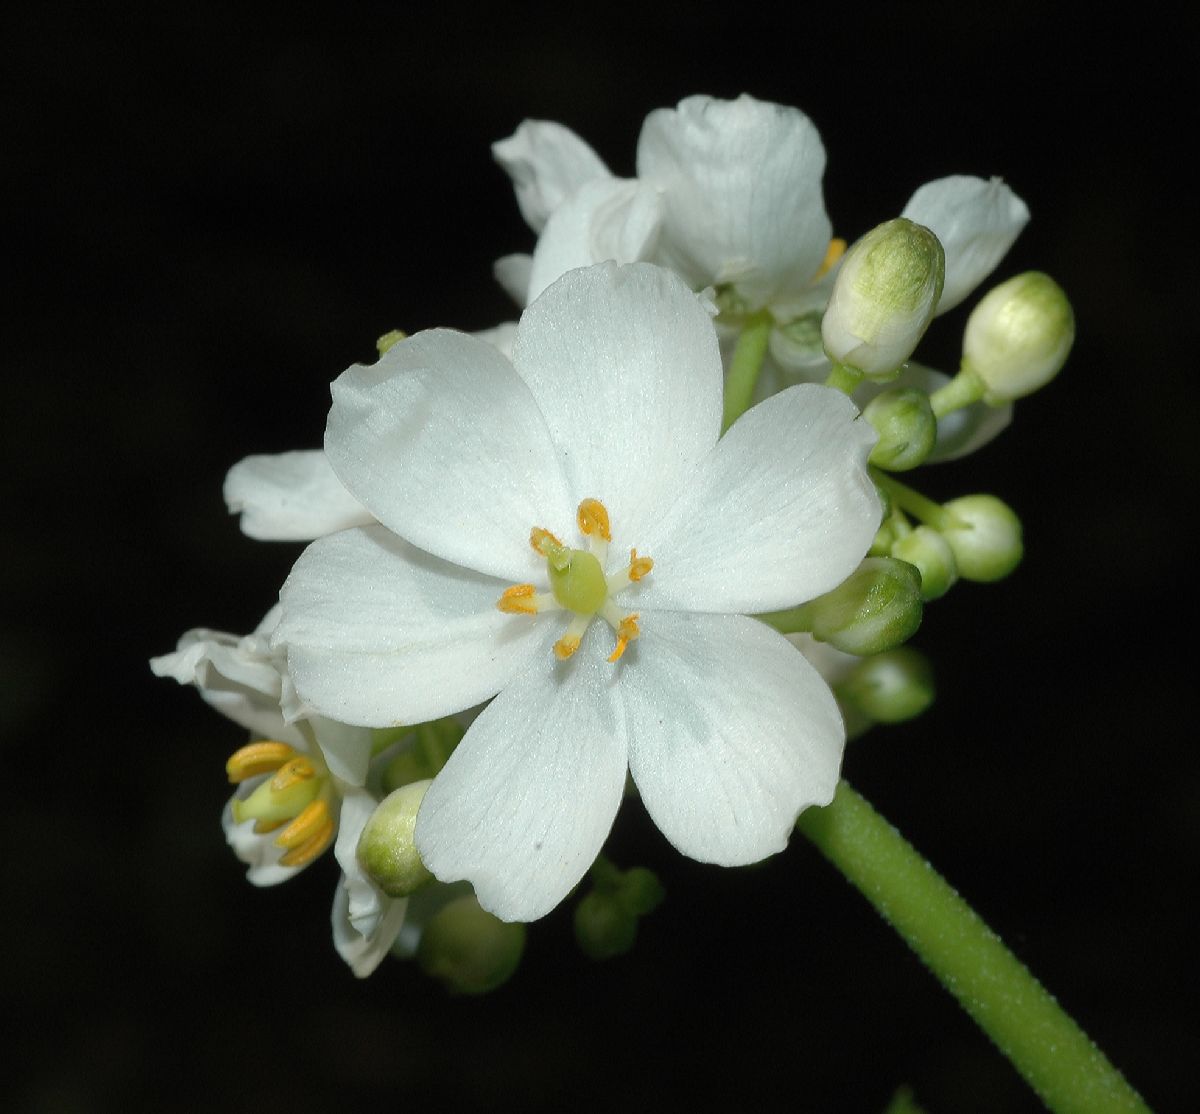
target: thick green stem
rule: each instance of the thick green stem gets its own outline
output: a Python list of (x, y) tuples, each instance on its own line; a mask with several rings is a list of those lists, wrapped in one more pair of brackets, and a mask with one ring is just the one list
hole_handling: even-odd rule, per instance
[(954, 411), (972, 404), (982, 398), (985, 391), (983, 382), (964, 360), (959, 374), (930, 395), (930, 404), (935, 416), (941, 418)]
[(894, 478), (889, 474), (880, 469), (872, 467), (870, 471), (876, 486), (888, 496), (893, 506), (905, 511), (932, 528), (940, 530), (963, 525), (959, 519), (944, 507)]
[(762, 311), (747, 320), (738, 339), (725, 382), (722, 433), (726, 430), (750, 407), (754, 392), (767, 351), (770, 335), (774, 322), (769, 313)]
[(1009, 1059), (1050, 1110), (1063, 1114), (1127, 1114), (1150, 1110), (1095, 1045), (985, 923), (914, 848), (850, 786), (842, 780), (832, 803), (824, 809), (810, 809), (801, 815), (797, 828), (866, 896)]

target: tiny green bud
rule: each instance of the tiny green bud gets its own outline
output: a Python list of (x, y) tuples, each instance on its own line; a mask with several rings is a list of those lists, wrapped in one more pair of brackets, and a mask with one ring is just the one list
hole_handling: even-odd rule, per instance
[(874, 227), (850, 249), (842, 261), (822, 324), (822, 337), (826, 352), (833, 363), (846, 365), (872, 378), (889, 379), (912, 353), (934, 315), (943, 287), (945, 264), (943, 246), (932, 231), (902, 217)]
[(1023, 397), (1042, 387), (1055, 377), (1064, 364), (1073, 343), (1075, 328), (1072, 308), (1063, 290), (1053, 279), (1041, 272), (1028, 272), (1010, 279), (989, 291), (971, 313), (965, 329), (963, 364), (977, 375), (985, 387), (984, 400), (995, 405)]
[(864, 659), (836, 689), (838, 697), (875, 722), (896, 723), (911, 719), (926, 710), (933, 701), (935, 693), (932, 669), (926, 656), (911, 647), (903, 646)]
[(937, 439), (937, 422), (926, 394), (913, 388), (895, 388), (883, 392), (872, 399), (864, 409), (863, 415), (879, 434), (879, 439), (869, 456), (870, 463), (889, 471), (904, 471), (920, 465), (932, 450)]
[(950, 518), (941, 527), (941, 532), (953, 550), (959, 573), (963, 578), (974, 581), (988, 582), (1001, 579), (1013, 571), (1023, 556), (1022, 526), (1019, 519), (1007, 505), (993, 495), (980, 494), (958, 498), (943, 505)]
[(409, 896), (432, 880), (433, 876), (425, 867), (416, 850), (413, 832), (420, 804), (431, 781), (425, 780), (406, 785), (389, 794), (377, 807), (365, 825), (359, 839), (356, 854), (359, 864), (375, 884), (388, 896), (396, 898)]
[(577, 905), (574, 912), (574, 928), (577, 941), (583, 953), (593, 960), (608, 959), (628, 953), (636, 942), (638, 915), (627, 908), (618, 895), (597, 890), (590, 891)]
[(401, 341), (407, 339), (407, 335), (403, 330), (395, 329), (386, 333), (377, 339), (376, 344), (377, 350), (380, 356), (384, 355), (387, 351)]
[(525, 941), (525, 924), (504, 922), (482, 909), (473, 895), (465, 895), (450, 902), (437, 912), (425, 926), (417, 952), (418, 962), (425, 973), (440, 980), (454, 993), (481, 994), (496, 989), (510, 978), (519, 964)]
[(915, 566), (920, 573), (923, 599), (927, 602), (943, 596), (958, 578), (957, 564), (951, 545), (939, 532), (925, 525), (919, 525), (910, 533), (896, 540), (890, 551), (891, 556)]
[(843, 651), (861, 656), (880, 652), (902, 644), (917, 630), (922, 616), (921, 577), (917, 569), (908, 563), (887, 557), (867, 557), (844, 582), (831, 592), (811, 602), (813, 636)]

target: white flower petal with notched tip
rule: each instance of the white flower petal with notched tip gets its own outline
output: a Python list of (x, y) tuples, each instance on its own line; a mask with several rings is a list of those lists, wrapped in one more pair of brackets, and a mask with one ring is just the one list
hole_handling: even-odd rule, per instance
[(482, 712), (429, 789), (420, 807), (415, 830), (416, 845), (425, 865), (442, 881), (471, 880), (481, 906), (504, 920), (532, 920), (544, 915), (562, 900), (592, 864), (611, 828), (622, 794), (627, 763), (624, 722), (619, 695), (612, 690), (622, 682), (599, 650), (606, 633), (593, 623), (578, 655), (559, 663), (548, 647)]
[(224, 498), (230, 512), (241, 514), (240, 525), (244, 534), (260, 540), (310, 540), (338, 530), (373, 522), (373, 517), (347, 490), (334, 473), (323, 451), (313, 450), (247, 456), (227, 472), (223, 490)]
[(655, 188), (634, 180), (606, 178), (589, 182), (554, 211), (539, 239), (534, 253), (526, 300), (531, 301), (568, 270), (610, 260), (622, 264), (650, 259), (657, 244), (662, 221), (662, 201)]
[[(314, 542), (298, 560), (282, 590), (283, 617), (276, 631), (276, 645), (287, 645), (290, 675), (308, 708), (345, 724), (384, 726), (425, 722), (478, 704), (505, 686), (539, 648), (545, 651), (544, 628), (514, 622), (494, 606), (507, 584), (439, 559), (412, 546), (380, 526), (345, 531)], [(487, 542), (473, 534), (480, 547)]]
[(493, 156), (513, 181), (518, 203), (524, 218), (535, 232), (540, 232), (553, 212), (583, 185), (593, 179), (610, 177), (608, 169), (588, 144), (572, 131), (561, 124), (545, 121), (525, 120), (513, 135), (492, 145)]
[(622, 662), (618, 693), (625, 707), (631, 772), (645, 806), (658, 827), (676, 848), (694, 859), (726, 865), (750, 864), (782, 849), (802, 808), (831, 802), (840, 769), (844, 732), (836, 702), (820, 675), (784, 637), (762, 623), (743, 616), (646, 612), (642, 614), (644, 644), (635, 644)]
[(353, 365), (336, 380), (324, 447), (339, 478), (381, 523), (410, 542), (446, 560), (512, 581), (526, 580), (537, 564), (528, 542), (530, 526), (549, 517), (570, 522), (575, 514), (546, 426), (529, 391), (502, 354), (484, 341), (456, 332), (438, 329), (414, 335), (389, 349), (374, 366)]
[(645, 263), (621, 267), (604, 264), (569, 274), (548, 290), (522, 317), (513, 362), (546, 420), (555, 451), (570, 484), (572, 515), (563, 521), (549, 518), (549, 510), (529, 522), (555, 531), (573, 522), (575, 505), (585, 498), (598, 498), (608, 508), (618, 549), (638, 545), (652, 518), (687, 484), (694, 469), (715, 443), (720, 428), (722, 368), (715, 333), (707, 310), (676, 275)]
[(901, 215), (930, 229), (942, 243), (945, 253), (945, 276), (942, 294), (936, 312), (942, 314), (958, 305), (993, 271), (1030, 219), (1029, 211), (1022, 199), (997, 177), (987, 180), (972, 176), (954, 175), (926, 183), (915, 192)]
[(761, 612), (794, 606), (833, 588), (847, 576), (869, 548), (882, 515), (878, 497), (866, 471), (866, 459), (877, 438), (874, 429), (857, 417), (857, 407), (839, 391), (815, 385), (800, 385), (772, 396), (743, 414), (684, 484), (678, 498), (638, 539), (639, 550), (653, 557), (656, 571), (638, 588), (637, 607), (712, 612)]
[(731, 281), (753, 309), (778, 296), (805, 287), (819, 269), (830, 243), (831, 226), (824, 207), (821, 182), (825, 164), (825, 151), (813, 123), (799, 110), (742, 96), (731, 102), (698, 95), (682, 100), (676, 109), (658, 109), (647, 116), (639, 139), (637, 157), (638, 177), (664, 192), (664, 226), (660, 257), (697, 287)]

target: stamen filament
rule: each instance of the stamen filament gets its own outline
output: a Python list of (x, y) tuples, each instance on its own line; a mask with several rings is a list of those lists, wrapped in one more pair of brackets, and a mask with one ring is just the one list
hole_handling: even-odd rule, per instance
[(583, 636), (591, 620), (591, 616), (575, 613), (572, 618), (564, 635), (553, 645), (554, 653), (559, 660), (565, 660), (572, 656), (579, 648)]

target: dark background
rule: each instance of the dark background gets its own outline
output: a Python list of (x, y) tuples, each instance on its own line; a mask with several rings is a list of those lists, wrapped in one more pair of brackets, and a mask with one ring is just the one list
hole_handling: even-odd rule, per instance
[[(1194, 893), (1200, 856), (1200, 762), (1194, 749), (1191, 557), (1180, 535), (1195, 507), (1196, 321), (1194, 190), (1178, 163), (1195, 138), (1194, 93), (1182, 88), (1184, 30), (1140, 6), (1119, 26), (1047, 14), (1044, 4), (1011, 3), (992, 16), (950, 3), (790, 9), (795, 26), (764, 10), (725, 18), (560, 8), (553, 21), (496, 7), (482, 24), (464, 10), (381, 7), (321, 23), (307, 11), (270, 23), (233, 10), (41, 6), (36, 16), (6, 16), (0, 149), (4, 257), (4, 499), (2, 667), (4, 990), (11, 1105), (16, 1111), (438, 1109), (457, 1104), (638, 1110), (679, 1095), (699, 1107), (879, 1112), (896, 1086), (909, 1082), (932, 1114), (1039, 1109), (1015, 1074), (863, 900), (801, 840), (764, 867), (728, 872), (681, 860), (633, 807), (617, 822), (615, 857), (656, 867), (670, 892), (629, 958), (593, 965), (575, 951), (566, 910), (532, 926), (522, 971), (488, 999), (453, 999), (409, 966), (390, 962), (365, 983), (354, 980), (329, 945), (328, 906), (337, 875), (331, 858), (276, 890), (251, 889), (220, 836), (224, 759), (242, 737), (190, 692), (151, 677), (145, 661), (194, 624), (245, 632), (268, 607), (299, 548), (243, 539), (219, 498), (223, 472), (243, 454), (319, 445), (331, 380), (392, 327), (486, 327), (513, 314), (489, 273), (494, 257), (533, 244), (488, 147), (528, 116), (561, 120), (588, 139), (618, 173), (631, 173), (641, 117), (690, 93), (751, 94), (803, 107), (820, 127), (829, 156), (825, 196), (838, 233), (851, 236), (897, 213), (917, 185), (948, 173), (1004, 174), (1034, 215), (997, 277), (1044, 268), (1073, 296), (1080, 337), (1068, 368), (987, 451), (915, 481), (935, 498), (991, 490), (1015, 506), (1026, 524), (1027, 562), (1000, 586), (962, 585), (930, 609), (916, 641), (937, 662), (940, 702), (915, 725), (870, 733), (847, 751), (846, 774), (959, 887), (1161, 1111), (1197, 1109)], [(929, 362), (952, 363), (965, 307), (933, 327)]]

